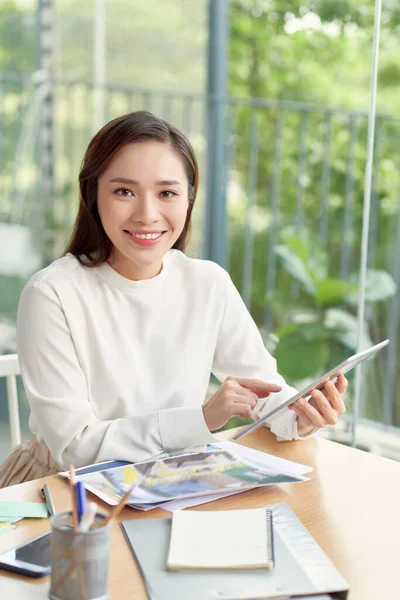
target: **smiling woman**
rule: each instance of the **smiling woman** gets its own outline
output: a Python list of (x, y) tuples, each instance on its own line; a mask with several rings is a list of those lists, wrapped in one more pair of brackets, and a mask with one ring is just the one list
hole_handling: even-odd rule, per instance
[(162, 258), (167, 251), (175, 245), (186, 223), (189, 205), (188, 192), (188, 179), (180, 156), (170, 145), (159, 141), (152, 140), (138, 143), (130, 143), (121, 148), (98, 180), (98, 210), (103, 227), (114, 248), (110, 263), (116, 271), (127, 278), (135, 280), (152, 278), (161, 271)]
[[(91, 266), (96, 266), (111, 258), (114, 241), (107, 231), (109, 227), (120, 238), (120, 224), (117, 227), (113, 217), (129, 219), (126, 231), (146, 235), (152, 233), (150, 223), (142, 224), (140, 220), (162, 220), (162, 214), (158, 214), (157, 205), (174, 202), (166, 213), (184, 213), (183, 223), (179, 223), (180, 231), (174, 240), (171, 236), (177, 232), (166, 229), (168, 241), (173, 241), (169, 247), (185, 250), (190, 229), (190, 220), (198, 185), (198, 170), (196, 158), (189, 142), (176, 128), (146, 112), (141, 111), (115, 119), (103, 127), (90, 143), (86, 152), (80, 175), (81, 202), (73, 234), (66, 251), (78, 257), (82, 255), (89, 259)], [(121, 208), (114, 202), (115, 198), (120, 200)], [(135, 217), (139, 219), (138, 223), (133, 222)]]
[[(137, 111), (114, 120), (103, 127), (89, 143), (79, 178), (81, 197), (75, 227), (64, 256), (33, 276), (22, 293), (18, 310), (17, 343), (22, 376), (31, 411), (30, 426), (35, 437), (17, 447), (0, 468), (0, 487), (55, 473), (72, 463), (77, 467), (114, 458), (134, 462), (216, 440), (211, 432), (220, 428), (234, 415), (257, 418), (296, 393), (276, 371), (276, 363), (264, 346), (258, 330), (226, 271), (213, 262), (189, 258), (184, 254), (198, 183), (198, 166), (190, 143), (176, 128), (149, 113)], [(312, 403), (302, 403), (293, 410), (282, 409), (264, 423), (282, 440), (298, 439), (329, 423), (333, 424), (344, 410), (342, 396), (348, 382), (342, 376), (335, 385), (327, 385), (324, 393), (314, 390)], [(223, 383), (214, 395), (205, 403), (211, 372)]]

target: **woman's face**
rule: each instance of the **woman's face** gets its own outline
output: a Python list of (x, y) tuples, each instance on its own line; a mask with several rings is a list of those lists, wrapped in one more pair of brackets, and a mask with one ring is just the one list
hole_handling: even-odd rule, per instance
[(110, 263), (116, 271), (125, 277), (133, 280), (150, 279), (161, 271), (163, 255), (172, 247), (179, 237), (185, 224), (188, 207), (188, 181), (182, 160), (170, 145), (155, 140), (128, 144), (121, 149), (98, 180), (98, 209), (102, 224), (106, 233), (113, 245), (113, 250)]

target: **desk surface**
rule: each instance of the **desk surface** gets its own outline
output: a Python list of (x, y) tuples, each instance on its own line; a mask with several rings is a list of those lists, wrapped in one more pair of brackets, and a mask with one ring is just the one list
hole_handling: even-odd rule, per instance
[[(245, 445), (314, 467), (310, 482), (259, 488), (204, 505), (198, 508), (218, 510), (258, 507), (285, 500), (351, 586), (349, 600), (398, 600), (400, 592), (399, 542), (400, 538), (400, 463), (379, 457), (318, 438), (295, 442), (277, 442), (274, 436), (264, 428), (260, 428), (241, 440)], [(114, 522), (111, 541), (110, 582), (111, 600), (126, 598), (133, 600), (146, 600), (146, 594), (135, 564), (118, 525)], [(70, 510), (70, 498), (67, 483), (56, 475), (0, 490), (0, 500), (41, 501), (40, 489), (45, 482), (50, 485), (57, 511)], [(45, 600), (49, 586), (49, 578), (34, 580), (2, 571), (0, 575), (0, 587), (3, 598), (18, 600)], [(16, 529), (0, 537), (0, 553), (48, 529), (49, 525), (47, 519), (33, 520), (25, 519), (17, 524)], [(171, 514), (158, 509), (145, 513), (126, 507), (119, 520), (168, 516)]]

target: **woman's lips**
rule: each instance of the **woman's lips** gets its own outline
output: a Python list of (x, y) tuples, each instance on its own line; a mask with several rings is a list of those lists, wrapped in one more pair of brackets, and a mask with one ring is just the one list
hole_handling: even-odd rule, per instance
[(146, 238), (142, 237), (138, 237), (128, 230), (124, 230), (124, 232), (130, 240), (130, 241), (139, 246), (144, 247), (150, 247), (155, 245), (158, 243), (165, 231), (159, 232), (137, 232), (138, 235), (151, 235), (158, 234), (158, 237)]

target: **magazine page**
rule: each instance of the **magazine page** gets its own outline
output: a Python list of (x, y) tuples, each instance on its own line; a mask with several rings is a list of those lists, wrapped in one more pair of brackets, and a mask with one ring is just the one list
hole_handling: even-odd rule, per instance
[[(158, 460), (129, 465), (100, 472), (105, 480), (113, 487), (115, 494), (111, 493), (115, 502), (115, 495), (121, 496), (133, 485), (135, 485), (129, 498), (129, 504), (142, 505), (150, 504), (155, 505), (172, 500), (231, 491), (241, 491), (261, 486), (280, 483), (304, 481), (304, 477), (293, 474), (285, 474), (261, 464), (253, 464), (249, 461), (236, 457), (224, 449), (205, 452), (180, 455)], [(93, 486), (93, 481), (87, 481), (88, 477), (84, 476), (80, 479), (86, 484)], [(105, 485), (100, 483), (102, 493), (110, 489)]]

